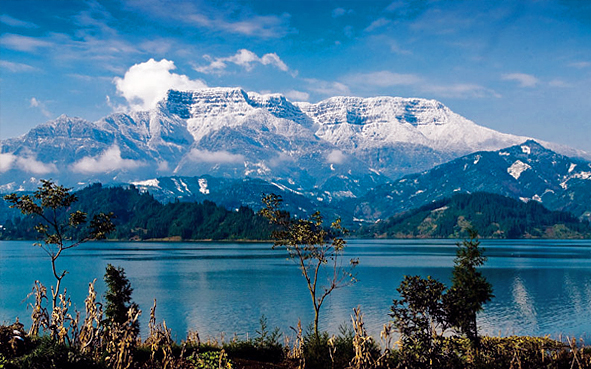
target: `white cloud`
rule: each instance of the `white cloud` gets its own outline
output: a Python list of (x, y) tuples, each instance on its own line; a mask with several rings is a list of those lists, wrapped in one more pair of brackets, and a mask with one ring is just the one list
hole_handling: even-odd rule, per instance
[(350, 94), (350, 90), (348, 86), (340, 82), (332, 81), (326, 81), (315, 79), (304, 79), (308, 84), (311, 91), (321, 94), (331, 96), (337, 96), (348, 95)]
[(502, 77), (503, 80), (515, 81), (519, 83), (520, 87), (535, 87), (539, 82), (539, 81), (535, 76), (527, 74), (521, 73), (511, 73), (509, 74), (503, 74)]
[(38, 100), (34, 97), (33, 96), (30, 100), (30, 107), (39, 109), (44, 116), (48, 118), (51, 117), (52, 114), (48, 111), (44, 103)]
[(423, 80), (419, 76), (412, 74), (401, 74), (388, 71), (377, 71), (379, 72), (365, 73), (360, 73), (349, 76), (344, 79), (347, 83), (359, 85), (369, 85), (381, 87), (388, 87), (400, 85), (414, 85), (418, 84)]
[(548, 84), (552, 87), (564, 88), (568, 88), (573, 87), (573, 85), (560, 79), (553, 79), (555, 80), (551, 80)]
[(374, 30), (385, 26), (391, 23), (391, 20), (390, 20), (386, 18), (382, 17), (383, 18), (379, 18), (372, 22), (365, 30), (366, 32), (370, 32)]
[(36, 71), (37, 69), (29, 65), (21, 63), (16, 63), (3, 60), (0, 60), (0, 66), (2, 69), (10, 71), (14, 73), (25, 72), (29, 72)]
[(339, 7), (332, 10), (331, 14), (333, 18), (337, 18), (345, 15), (349, 15), (354, 13), (355, 12), (351, 9), (347, 9), (340, 7)]
[(447, 85), (433, 85), (425, 84), (418, 87), (421, 91), (435, 94), (441, 97), (454, 98), (476, 98), (493, 97), (498, 98), (502, 97), (500, 94), (493, 90), (476, 84), (462, 83)]
[(284, 93), (285, 96), (289, 99), (293, 101), (308, 101), (310, 97), (308, 93), (300, 91), (295, 90), (291, 90)]
[(38, 161), (32, 157), (23, 157), (17, 156), (9, 153), (5, 153), (0, 155), (0, 173), (3, 173), (13, 168), (17, 168), (21, 170), (31, 173), (38, 174), (45, 174), (58, 171), (54, 163), (45, 163)]
[(17, 19), (6, 14), (2, 14), (1, 16), (0, 14), (0, 22), (12, 27), (31, 28), (37, 28), (40, 27), (36, 24), (31, 22), (23, 21), (19, 19)]
[(591, 62), (586, 61), (582, 61), (580, 62), (574, 62), (569, 64), (569, 66), (574, 67), (580, 69), (591, 67)]
[(342, 164), (347, 159), (347, 155), (345, 155), (342, 151), (334, 149), (326, 156), (327, 163), (334, 164)]
[(160, 100), (164, 98), (169, 89), (186, 90), (193, 90), (207, 88), (207, 86), (202, 80), (192, 80), (187, 76), (169, 72), (176, 68), (173, 61), (163, 59), (157, 63), (153, 58), (146, 62), (134, 65), (126, 72), (123, 78), (115, 77), (113, 81), (115, 83), (118, 93), (126, 99), (133, 110), (148, 110), (154, 108)]
[(9, 49), (20, 51), (35, 51), (39, 48), (45, 48), (52, 47), (53, 43), (43, 40), (27, 36), (24, 36), (16, 34), (4, 34), (0, 39), (0, 44)]
[(201, 73), (208, 74), (222, 74), (230, 63), (243, 67), (245, 70), (250, 71), (254, 68), (255, 64), (269, 65), (273, 66), (282, 71), (287, 72), (289, 69), (276, 53), (268, 53), (259, 58), (255, 53), (246, 49), (239, 49), (235, 55), (229, 57), (217, 58), (212, 58), (208, 55), (203, 56), (211, 63), (209, 65), (201, 67), (196, 67), (195, 70)]
[(126, 169), (132, 170), (145, 165), (144, 162), (128, 159), (123, 159), (121, 156), (121, 152), (119, 146), (114, 145), (101, 154), (94, 157), (85, 157), (70, 166), (74, 172), (85, 173), (107, 173), (115, 170)]
[(242, 154), (233, 154), (229, 152), (224, 150), (220, 151), (210, 151), (206, 150), (192, 149), (188, 155), (187, 154), (188, 159), (194, 162), (211, 163), (217, 164), (230, 163), (240, 163), (244, 162), (245, 158)]

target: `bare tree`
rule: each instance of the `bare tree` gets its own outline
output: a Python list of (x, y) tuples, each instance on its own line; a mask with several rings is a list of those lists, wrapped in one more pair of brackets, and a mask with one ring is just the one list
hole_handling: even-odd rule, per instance
[[(347, 264), (343, 265), (342, 255), (346, 242), (342, 236), (347, 234), (347, 230), (342, 227), (340, 218), (334, 221), (328, 229), (323, 226), (323, 218), (320, 213), (316, 212), (306, 219), (296, 219), (291, 217), (289, 213), (279, 210), (282, 202), (281, 197), (274, 194), (263, 196), (262, 202), (265, 206), (259, 213), (277, 227), (272, 236), (275, 241), (273, 247), (284, 247), (291, 258), (298, 264), (307, 284), (313, 304), (314, 312), (314, 332), (317, 339), (320, 335), (318, 326), (320, 310), (325, 300), (335, 289), (352, 284), (357, 281), (352, 271), (358, 263), (358, 259), (351, 259)], [(325, 284), (319, 284), (319, 279), (324, 277), (327, 279)]]
[(52, 271), (56, 281), (55, 287), (51, 286), (52, 296), (52, 311), (56, 310), (62, 280), (67, 273), (66, 269), (58, 272), (56, 265), (56, 261), (64, 251), (75, 247), (87, 241), (104, 239), (108, 233), (114, 230), (114, 226), (111, 221), (112, 213), (108, 214), (101, 213), (94, 215), (88, 227), (80, 238), (74, 239), (67, 236), (68, 231), (76, 229), (87, 223), (87, 214), (79, 210), (68, 213), (73, 203), (78, 200), (74, 194), (70, 193), (71, 189), (56, 184), (49, 180), (41, 180), (41, 184), (32, 196), (28, 195), (19, 196), (14, 193), (4, 197), (5, 201), (11, 203), (10, 207), (19, 209), (23, 214), (36, 217), (42, 221), (34, 227), (44, 240), (33, 244), (44, 250), (51, 259)]

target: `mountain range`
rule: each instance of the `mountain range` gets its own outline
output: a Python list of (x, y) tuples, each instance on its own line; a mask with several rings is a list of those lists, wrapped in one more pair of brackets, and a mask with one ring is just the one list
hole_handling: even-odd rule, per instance
[(152, 193), (162, 201), (212, 199), (229, 207), (258, 204), (260, 192), (278, 192), (287, 197), (294, 213), (317, 207), (355, 219), (372, 222), (457, 192), (487, 191), (517, 198), (541, 200), (548, 208), (572, 211), (577, 216), (588, 214), (591, 185), (588, 153), (550, 143), (527, 141), (531, 138), (501, 133), (479, 125), (455, 113), (438, 101), (415, 98), (383, 97), (366, 98), (350, 97), (333, 97), (315, 104), (290, 101), (278, 94), (261, 95), (236, 88), (215, 88), (192, 91), (169, 91), (153, 110), (114, 113), (95, 122), (63, 115), (54, 120), (39, 125), (25, 135), (0, 141), (0, 193), (37, 188), (39, 178), (51, 178), (68, 186), (79, 187), (96, 182), (108, 184), (133, 184)]

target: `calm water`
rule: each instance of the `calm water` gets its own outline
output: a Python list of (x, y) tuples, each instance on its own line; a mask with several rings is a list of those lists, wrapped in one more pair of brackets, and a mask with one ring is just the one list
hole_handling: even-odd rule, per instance
[[(96, 287), (101, 296), (104, 291), (103, 276), (107, 263), (123, 267), (134, 288), (133, 297), (143, 311), (141, 323), (145, 330), (153, 298), (158, 299), (157, 320), (164, 319), (177, 339), (183, 339), (188, 329), (197, 330), (202, 337), (237, 334), (242, 337), (255, 334), (261, 315), (266, 315), (270, 327), (278, 326), (283, 332), (290, 333), (289, 326), (296, 326), (299, 317), (307, 325), (313, 318), (310, 298), (302, 276), (296, 265), (280, 250), (272, 250), (269, 244), (237, 243), (118, 243), (91, 243), (66, 251), (59, 260), (59, 267), (69, 271), (63, 282), (78, 309), (83, 310), (89, 281), (98, 278)], [(591, 240), (579, 241), (500, 241), (482, 240), (489, 259), (482, 271), (493, 285), (495, 298), (486, 305), (479, 318), (481, 331), (490, 334), (566, 335), (591, 338)], [(321, 328), (337, 333), (339, 325), (349, 322), (353, 307), (360, 305), (365, 315), (366, 328), (377, 338), (382, 325), (387, 322), (392, 299), (398, 297), (396, 289), (404, 275), (429, 275), (448, 283), (456, 247), (454, 241), (440, 240), (350, 240), (345, 257), (358, 257), (360, 261), (357, 271), (358, 283), (335, 291), (321, 312)], [(47, 287), (53, 283), (49, 258), (41, 249), (31, 246), (31, 242), (15, 242), (1, 241), (0, 246), (0, 322), (12, 322), (17, 317), (27, 325), (31, 322), (25, 299), (35, 280), (39, 278)]]

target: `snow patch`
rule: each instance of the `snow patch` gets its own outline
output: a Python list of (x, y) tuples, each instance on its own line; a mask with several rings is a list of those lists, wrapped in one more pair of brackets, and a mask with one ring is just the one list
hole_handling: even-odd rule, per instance
[(158, 179), (148, 179), (148, 180), (132, 182), (130, 183), (136, 186), (154, 187), (159, 188), (160, 188)]
[(536, 194), (536, 195), (533, 196), (532, 199), (539, 202), (542, 202), (542, 200), (540, 196)]
[(570, 173), (576, 168), (577, 164), (573, 163), (571, 163), (569, 168), (568, 173)]
[(199, 188), (199, 192), (205, 195), (209, 194), (210, 192), (210, 190), (208, 188), (208, 184), (206, 179), (202, 178), (198, 179)]
[(521, 175), (523, 172), (532, 168), (528, 164), (524, 163), (519, 160), (516, 160), (507, 170), (507, 172), (513, 177), (517, 180)]
[(171, 179), (175, 185), (178, 192), (183, 192), (183, 191), (179, 183), (176, 178), (171, 178)]
[(271, 182), (271, 184), (285, 191), (287, 191), (295, 193), (299, 195), (304, 195), (302, 193), (292, 189), (286, 186), (275, 182)]
[(521, 145), (522, 152), (527, 155), (529, 155), (531, 152), (531, 148), (529, 146), (523, 145), (522, 147)]
[(479, 160), (480, 162), (481, 156), (482, 155), (477, 155), (476, 154), (475, 159), (473, 163), (474, 165), (478, 164)]
[(179, 179), (180, 182), (183, 187), (185, 188), (186, 192), (191, 193), (191, 192), (185, 182), (181, 179)]
[(508, 156), (511, 154), (507, 152), (499, 152), (499, 155), (502, 156)]

